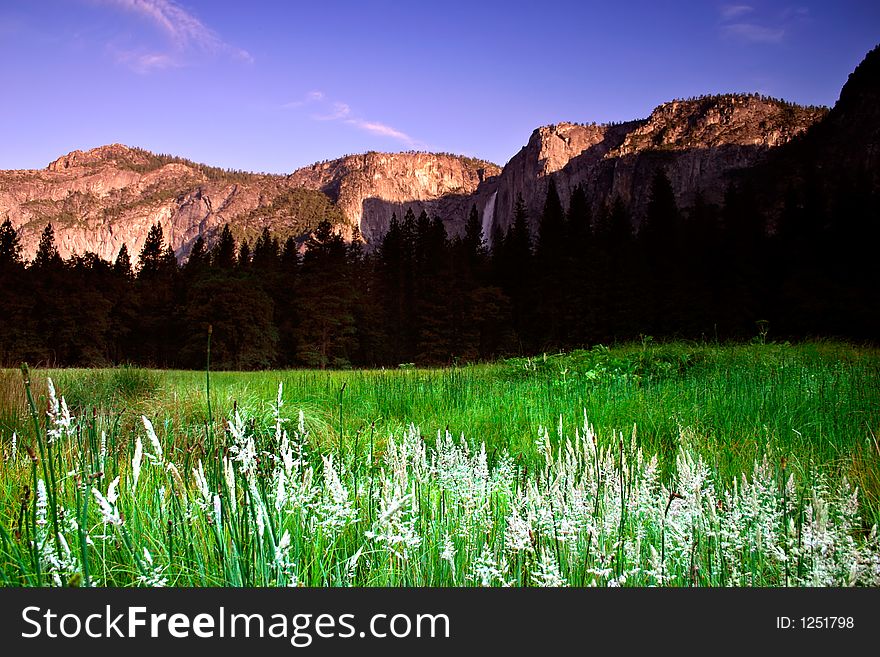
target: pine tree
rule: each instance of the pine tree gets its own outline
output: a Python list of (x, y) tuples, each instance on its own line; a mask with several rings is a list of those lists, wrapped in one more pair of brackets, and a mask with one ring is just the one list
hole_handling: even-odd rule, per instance
[(544, 271), (557, 268), (564, 257), (566, 234), (565, 214), (559, 196), (555, 180), (550, 177), (543, 211), (539, 223), (537, 242), (535, 250), (536, 265)]
[(484, 236), (482, 226), (476, 205), (474, 204), (471, 209), (467, 220), (465, 226), (463, 239), (465, 250), (468, 254), (471, 262), (471, 266), (476, 270), (478, 264), (487, 256), (488, 252), (486, 241), (486, 236)]
[(586, 256), (586, 248), (590, 240), (592, 229), (592, 210), (583, 185), (579, 185), (572, 191), (566, 224), (566, 249), (571, 257), (580, 259)]
[(279, 245), (278, 240), (271, 235), (268, 227), (264, 227), (254, 246), (252, 261), (254, 269), (265, 272), (274, 270), (279, 264)]
[(682, 283), (687, 289), (688, 306), (684, 329), (692, 338), (714, 336), (720, 307), (723, 303), (721, 286), (720, 265), (724, 257), (720, 236), (720, 220), (718, 207), (708, 203), (702, 193), (698, 192), (684, 222), (684, 232), (685, 236), (683, 257), (684, 269)]
[(160, 262), (160, 273), (167, 278), (173, 277), (179, 271), (178, 263), (175, 252), (169, 244), (163, 252)]
[(683, 279), (683, 252), (681, 219), (670, 180), (662, 169), (658, 169), (652, 180), (646, 214), (638, 234), (638, 240), (642, 255), (642, 261), (646, 267), (645, 287), (646, 299), (644, 326), (646, 332), (670, 335), (682, 326), (688, 302), (684, 293), (685, 283)]
[(281, 263), (286, 271), (295, 271), (300, 264), (299, 251), (298, 246), (294, 238), (291, 235), (285, 242), (281, 255)]
[(205, 270), (209, 263), (209, 256), (206, 247), (205, 241), (201, 233), (194, 242), (186, 263), (184, 269), (187, 274), (195, 274)]
[(0, 270), (7, 268), (17, 267), (22, 264), (20, 239), (8, 216), (0, 226)]
[(54, 229), (50, 222), (45, 228), (41, 236), (36, 254), (33, 263), (33, 267), (40, 269), (57, 268), (63, 263), (55, 245)]
[(514, 218), (506, 239), (509, 244), (509, 251), (513, 260), (522, 263), (530, 262), (533, 253), (531, 232), (528, 221), (528, 214), (522, 196), (518, 195), (515, 203), (514, 212)]
[(239, 250), (237, 260), (237, 267), (241, 270), (245, 270), (249, 268), (251, 264), (251, 250), (248, 242), (245, 238), (242, 243)]
[(236, 246), (234, 238), (228, 224), (224, 224), (219, 240), (212, 249), (212, 263), (213, 267), (221, 269), (230, 270), (234, 269), (236, 262)]
[(285, 242), (280, 258), (280, 269), (279, 280), (273, 296), (275, 303), (275, 321), (278, 328), (280, 358), (284, 364), (293, 364), (296, 360), (298, 338), (299, 312), (297, 295), (300, 264), (300, 259), (298, 246), (294, 238), (290, 235)]
[(127, 279), (132, 277), (133, 275), (130, 257), (128, 252), (127, 245), (123, 244), (120, 248), (116, 259), (113, 266), (113, 271), (119, 276)]
[(548, 184), (547, 193), (543, 211), (540, 219), (535, 256), (536, 309), (537, 321), (535, 325), (539, 348), (543, 349), (560, 347), (567, 342), (567, 331), (571, 327), (570, 312), (571, 297), (566, 292), (571, 283), (568, 277), (569, 273), (567, 241), (567, 230), (565, 216), (554, 179), (551, 177)]
[(654, 267), (659, 268), (672, 266), (680, 258), (681, 219), (671, 183), (664, 170), (659, 169), (655, 174), (651, 184), (649, 200), (645, 217), (640, 228), (638, 236), (648, 258)]
[(177, 326), (175, 314), (175, 287), (177, 268), (176, 256), (170, 246), (165, 247), (163, 232), (160, 224), (156, 223), (151, 227), (139, 256), (139, 269), (136, 289), (140, 313), (137, 324), (133, 329), (131, 338), (140, 362), (157, 366), (168, 366), (174, 363), (177, 356), (179, 340), (183, 337)]
[(131, 336), (139, 324), (140, 311), (138, 298), (135, 291), (135, 283), (131, 260), (127, 246), (122, 244), (113, 265), (113, 277), (108, 286), (108, 298), (112, 304), (110, 312), (110, 337), (108, 341), (108, 349), (109, 359), (116, 363), (134, 360), (136, 350), (132, 344)]
[(376, 302), (376, 283), (373, 268), (373, 257), (365, 252), (363, 241), (358, 226), (354, 225), (352, 231), (352, 235), (346, 254), (349, 283), (352, 294), (352, 313), (357, 331), (351, 353), (352, 364), (375, 366), (381, 362), (382, 342), (382, 322), (381, 309)]
[(147, 278), (155, 276), (161, 269), (164, 246), (164, 240), (163, 231), (161, 225), (157, 223), (152, 225), (139, 256), (139, 278)]
[(722, 332), (743, 337), (754, 335), (756, 321), (767, 318), (768, 302), (766, 285), (767, 275), (765, 267), (765, 222), (758, 206), (754, 190), (746, 183), (729, 186), (725, 194), (722, 212), (723, 239), (726, 245), (724, 261), (726, 265), (723, 280), (727, 302), (719, 322)]
[(531, 285), (533, 266), (532, 239), (528, 221), (528, 216), (522, 196), (518, 195), (515, 203), (513, 221), (504, 240), (504, 252), (500, 277), (503, 288), (511, 301), (512, 323), (519, 351), (532, 349), (532, 325), (533, 317)]
[(620, 197), (616, 197), (609, 203), (600, 207), (596, 214), (593, 238), (594, 246), (592, 250), (592, 284), (590, 288), (590, 312), (588, 333), (592, 341), (605, 342), (615, 339), (629, 339), (638, 334), (641, 321), (641, 295), (640, 258), (635, 257), (632, 223), (628, 209)]
[(321, 368), (350, 366), (350, 354), (356, 344), (356, 334), (353, 315), (354, 295), (347, 271), (347, 251), (343, 237), (334, 231), (331, 223), (325, 218), (309, 236), (299, 281), (301, 304), (301, 311), (298, 335), (297, 354), (299, 361), (308, 366)]
[(590, 342), (589, 318), (593, 311), (591, 307), (594, 259), (595, 255), (591, 237), (592, 223), (592, 211), (583, 186), (579, 184), (572, 192), (566, 223), (567, 233), (565, 248), (565, 271), (562, 277), (565, 282), (566, 294), (566, 302), (561, 310), (564, 324), (566, 328), (566, 340), (574, 346), (584, 346)]
[(42, 346), (42, 335), (35, 330), (33, 309), (35, 296), (32, 289), (32, 282), (35, 277), (35, 272), (25, 272), (21, 256), (21, 244), (17, 233), (7, 216), (0, 228), (0, 337), (0, 364), (7, 364), (28, 357), (28, 349), (36, 348), (38, 351)]
[(386, 338), (385, 342), (386, 350), (382, 356), (385, 361), (399, 363), (411, 357), (406, 351), (404, 336), (404, 326), (407, 320), (404, 304), (405, 248), (403, 229), (395, 213), (392, 213), (388, 229), (383, 237), (377, 253), (376, 269), (379, 303), (384, 313), (382, 332)]

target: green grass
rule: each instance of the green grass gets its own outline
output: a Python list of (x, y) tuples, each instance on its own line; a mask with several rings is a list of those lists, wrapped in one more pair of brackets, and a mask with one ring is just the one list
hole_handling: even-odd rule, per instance
[[(171, 585), (283, 583), (457, 585), (479, 583), (477, 574), (508, 569), (491, 581), (528, 585), (560, 577), (570, 584), (774, 585), (846, 582), (804, 552), (803, 535), (832, 519), (837, 531), (870, 545), (870, 528), (880, 521), (880, 350), (835, 343), (725, 345), (659, 344), (647, 343), (457, 368), (342, 371), (211, 372), (211, 417), (205, 397), (205, 372), (118, 369), (38, 371), (31, 373), (41, 432), (45, 433), (46, 377), (51, 377), (76, 418), (70, 437), (32, 465), (24, 450), (39, 444), (19, 371), (0, 371), (0, 423), (4, 460), (0, 475), (0, 526), (4, 526), (2, 576), (10, 584), (38, 584), (53, 567), (28, 544), (27, 534), (55, 542), (37, 523), (33, 491), (42, 477), (50, 484), (48, 505), (82, 517), (81, 527), (114, 537), (80, 550), (79, 567), (56, 570), (85, 577), (83, 564), (90, 563), (92, 583), (129, 584), (150, 581), (142, 547), (153, 555)], [(309, 456), (297, 472), (311, 470), (318, 496), (302, 508), (277, 504), (281, 439), (275, 432), (275, 398), (281, 382), (289, 431), (301, 409), (307, 434), (299, 437)], [(407, 496), (410, 529), (421, 538), (408, 557), (366, 536), (387, 506)], [(235, 409), (245, 415), (242, 431), (260, 452), (256, 474), (234, 470), (239, 517), (225, 516), (232, 495), (221, 461), (233, 456)], [(151, 418), (172, 471), (147, 464), (136, 491), (129, 491), (136, 438), (147, 443), (140, 415)], [(480, 445), (485, 444), (486, 517), (479, 528), (449, 505), (469, 505), (474, 499), (448, 483), (467, 470), (466, 480), (481, 480)], [(587, 496), (592, 506), (575, 538), (560, 538), (557, 524), (543, 534), (537, 518), (548, 509), (562, 523), (563, 506)], [(766, 517), (766, 551), (745, 558), (732, 534), (755, 532), (739, 510), (755, 507)], [(118, 508), (126, 519), (121, 526), (102, 524), (91, 485), (104, 493), (114, 477), (121, 476)], [(504, 551), (513, 511), (529, 514), (533, 544), (519, 551)], [(219, 496), (224, 510), (219, 529), (191, 474), (201, 459), (208, 489)], [(424, 476), (411, 451), (428, 442), (424, 463), (449, 457), (464, 470)], [(345, 496), (336, 506), (351, 511), (340, 527), (326, 523), (333, 496), (333, 466)], [(468, 453), (451, 456), (450, 446), (433, 445), (438, 431), (464, 437)], [(584, 415), (595, 429), (596, 452), (583, 445)], [(577, 469), (560, 460), (566, 439), (572, 441)], [(856, 511), (848, 508), (847, 484), (858, 488)], [(686, 473), (702, 467), (706, 484), (694, 484)], [(275, 559), (285, 529), (291, 539), (280, 562)], [(748, 486), (773, 490), (746, 502)], [(394, 462), (395, 452), (402, 442), (410, 445), (410, 455)], [(438, 556), (448, 541), (456, 557), (445, 560)], [(67, 542), (86, 541), (83, 531), (71, 531)], [(715, 521), (706, 499), (725, 511)], [(107, 434), (106, 455), (100, 456), (100, 432)], [(672, 495), (695, 485), (685, 502)], [(14, 458), (10, 451), (13, 430), (19, 437)], [(55, 475), (40, 468), (54, 457)], [(420, 428), (425, 440), (414, 438), (410, 425)], [(357, 554), (354, 575), (345, 570)], [(656, 455), (656, 473), (645, 465)], [(254, 515), (261, 502), (270, 512)], [(323, 456), (335, 459), (329, 471)], [(265, 530), (258, 536), (257, 515)]]

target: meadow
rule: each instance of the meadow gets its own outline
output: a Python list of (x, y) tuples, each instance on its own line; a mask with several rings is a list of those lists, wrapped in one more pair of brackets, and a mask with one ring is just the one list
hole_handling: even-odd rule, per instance
[(0, 582), (8, 586), (564, 586), (771, 586), (880, 585), (880, 444), (880, 350), (840, 343), (709, 345), (649, 342), (443, 369), (229, 372), (158, 371), (126, 367), (86, 370), (0, 370)]

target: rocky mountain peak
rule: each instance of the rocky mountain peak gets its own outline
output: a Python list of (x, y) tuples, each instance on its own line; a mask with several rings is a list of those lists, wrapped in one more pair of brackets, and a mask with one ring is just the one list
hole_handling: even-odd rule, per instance
[(866, 105), (873, 105), (874, 109), (878, 111), (877, 102), (880, 97), (880, 45), (873, 48), (849, 76), (841, 91), (839, 99), (834, 108), (833, 112), (843, 112), (849, 109)]
[(402, 218), (407, 210), (442, 217), (450, 234), (460, 233), (472, 206), (477, 206), (486, 239), (510, 225), (516, 200), (521, 194), (534, 227), (541, 214), (550, 178), (554, 180), (564, 207), (576, 186), (582, 186), (594, 208), (616, 197), (629, 206), (636, 222), (646, 206), (651, 179), (661, 168), (670, 180), (680, 206), (688, 206), (699, 192), (708, 202), (719, 201), (735, 172), (755, 171), (770, 160), (789, 163), (775, 170), (798, 171), (798, 161), (834, 162), (841, 175), (877, 176), (880, 155), (880, 48), (875, 48), (850, 76), (834, 109), (805, 107), (755, 94), (726, 94), (674, 100), (658, 105), (646, 119), (610, 124), (563, 122), (534, 129), (524, 147), (502, 168), (482, 160), (445, 153), (405, 152), (393, 153), (369, 152), (316, 163), (282, 177), (221, 169), (120, 144), (69, 152), (41, 170), (0, 171), (0, 218), (8, 217), (21, 234), (25, 255), (32, 257), (44, 226), (52, 221), (61, 256), (90, 251), (112, 260), (123, 243), (136, 255), (151, 225), (158, 221), (179, 257), (185, 258), (194, 239), (203, 235), (210, 244), (219, 227), (228, 222), (239, 239), (250, 239), (266, 226), (280, 236), (302, 236), (325, 217), (348, 239), (358, 227), (362, 238), (375, 246), (384, 234), (393, 213)]
[(56, 159), (48, 165), (47, 170), (54, 172), (64, 171), (72, 168), (85, 167), (108, 164), (133, 163), (147, 164), (147, 157), (143, 152), (118, 143), (114, 143), (84, 151), (80, 150), (75, 150)]
[(575, 187), (583, 184), (594, 206), (617, 196), (632, 206), (637, 219), (646, 202), (649, 183), (657, 167), (662, 167), (671, 179), (679, 201), (686, 205), (701, 190), (713, 201), (723, 193), (725, 178), (732, 171), (753, 165), (770, 149), (788, 142), (827, 115), (827, 108), (805, 107), (754, 94), (726, 94), (671, 101), (656, 107), (647, 119), (606, 125), (563, 123), (541, 127), (533, 132), (528, 143), (505, 167), (499, 179), (497, 199), (493, 211), (494, 220), (504, 229), (511, 221), (516, 197), (522, 195), (534, 225), (542, 210), (549, 178), (554, 177), (564, 206)]
[(706, 96), (694, 99), (670, 101), (655, 108), (647, 120), (627, 135), (620, 147), (609, 153), (609, 157), (618, 157), (649, 150), (685, 150), (697, 148), (703, 149), (734, 145), (745, 146), (773, 147), (785, 143), (808, 128), (827, 113), (827, 108), (801, 106), (775, 99), (752, 94), (728, 94)]
[(334, 201), (351, 223), (358, 226), (362, 235), (368, 242), (376, 240), (384, 234), (393, 212), (401, 218), (409, 207), (417, 214), (424, 210), (432, 215), (437, 214), (446, 218), (452, 232), (466, 219), (466, 201), (476, 192), (478, 187), (496, 177), (502, 171), (497, 165), (478, 159), (443, 153), (409, 152), (387, 153), (370, 152), (318, 163), (298, 170), (287, 178), (292, 185), (325, 193)]
[(533, 133), (525, 149), (533, 152), (539, 163), (542, 175), (548, 175), (560, 170), (575, 156), (602, 143), (605, 139), (609, 128), (605, 125), (562, 122), (537, 128)]

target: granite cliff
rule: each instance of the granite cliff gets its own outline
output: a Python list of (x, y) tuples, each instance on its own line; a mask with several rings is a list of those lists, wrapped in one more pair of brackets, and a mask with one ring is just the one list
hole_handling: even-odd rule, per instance
[(392, 212), (401, 218), (409, 207), (418, 215), (423, 209), (431, 216), (438, 215), (444, 218), (450, 233), (458, 232), (463, 225), (471, 204), (481, 197), (487, 197), (501, 169), (496, 165), (483, 161), (446, 154), (435, 154), (418, 152), (398, 153), (369, 152), (312, 165), (296, 171), (287, 178), (291, 184), (325, 193), (335, 202), (349, 221), (359, 226), (363, 238), (369, 243), (381, 237), (387, 228)]
[(352, 238), (356, 226), (365, 242), (374, 246), (386, 230), (393, 212), (401, 217), (408, 208), (443, 217), (450, 235), (460, 232), (472, 204), (478, 207), (487, 239), (496, 227), (507, 228), (517, 196), (522, 195), (534, 223), (540, 214), (550, 177), (555, 178), (564, 206), (576, 185), (583, 185), (595, 205), (618, 195), (632, 207), (636, 222), (646, 202), (650, 182), (658, 166), (666, 170), (680, 204), (687, 205), (698, 191), (711, 200), (719, 200), (731, 173), (759, 164), (770, 151), (792, 140), (826, 115), (825, 108), (804, 107), (755, 95), (726, 95), (668, 102), (655, 109), (647, 119), (608, 125), (561, 123), (536, 129), (526, 145), (502, 168), (484, 161), (452, 155), (415, 152), (353, 155), (304, 167), (287, 176), (228, 171), (117, 144), (65, 154), (41, 170), (0, 171), (0, 217), (9, 217), (21, 236), (25, 257), (33, 256), (45, 224), (52, 222), (61, 256), (92, 252), (112, 260), (123, 244), (136, 256), (153, 222), (162, 225), (166, 239), (180, 259), (185, 258), (197, 236), (203, 235), (210, 243), (224, 223), (229, 223), (238, 239), (253, 239), (265, 226), (280, 236), (301, 238), (322, 219), (329, 219), (346, 238)]
[(772, 149), (788, 142), (825, 116), (825, 108), (805, 107), (754, 95), (724, 95), (668, 102), (656, 108), (647, 119), (612, 125), (587, 125), (564, 123), (543, 127), (534, 131), (528, 143), (504, 168), (497, 182), (498, 194), (493, 214), (503, 229), (509, 224), (517, 196), (522, 195), (533, 223), (541, 213), (550, 176), (555, 179), (563, 204), (567, 206), (570, 194), (577, 185), (583, 185), (594, 205), (618, 196), (630, 206), (637, 221), (645, 207), (652, 178), (658, 167), (666, 170), (680, 205), (689, 205), (698, 191), (710, 201), (720, 201), (731, 173), (755, 165)]
[(284, 177), (221, 170), (174, 157), (157, 155), (138, 149), (115, 144), (84, 151), (75, 151), (59, 158), (42, 170), (0, 171), (0, 217), (8, 217), (20, 233), (25, 258), (35, 254), (40, 235), (47, 223), (53, 223), (58, 251), (63, 257), (91, 252), (112, 261), (124, 243), (133, 257), (137, 255), (152, 224), (159, 223), (169, 244), (180, 258), (185, 257), (197, 236), (204, 235), (209, 241), (227, 221), (240, 239), (253, 239), (266, 225), (282, 236), (303, 234), (324, 216), (339, 224), (345, 219), (323, 194), (292, 187)]

